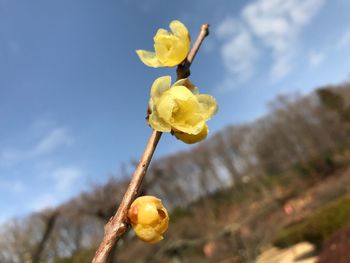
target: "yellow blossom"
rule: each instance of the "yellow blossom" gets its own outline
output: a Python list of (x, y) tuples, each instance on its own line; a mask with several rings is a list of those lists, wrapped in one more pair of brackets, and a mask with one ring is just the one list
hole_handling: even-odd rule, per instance
[(149, 123), (152, 128), (158, 131), (164, 132), (168, 132), (172, 131), (177, 138), (187, 143), (195, 143), (205, 138), (208, 132), (206, 121), (208, 120), (216, 113), (217, 107), (216, 101), (212, 96), (204, 94), (200, 94), (197, 88), (190, 83), (188, 79), (182, 79), (178, 81), (171, 86), (171, 76), (165, 76), (157, 79), (154, 82), (151, 89), (151, 96), (149, 104), (151, 112), (149, 119)]
[(207, 137), (208, 131), (208, 126), (205, 124), (201, 132), (195, 135), (177, 131), (173, 131), (175, 137), (180, 140), (188, 144), (193, 144), (200, 141), (205, 139)]
[(148, 51), (144, 50), (138, 50), (136, 51), (138, 55), (142, 62), (148, 66), (156, 68), (159, 67), (165, 67), (163, 66), (171, 67), (175, 66), (181, 63), (186, 57), (189, 51), (190, 47), (190, 36), (188, 31), (184, 24), (177, 20), (173, 20), (169, 25), (171, 33), (164, 29), (159, 29), (154, 37), (154, 44), (155, 52)]
[(142, 240), (148, 243), (156, 243), (162, 240), (163, 238), (162, 234), (166, 231), (168, 227), (169, 217), (168, 213), (166, 209), (163, 205), (160, 199), (153, 196), (143, 196), (138, 198), (132, 203), (128, 212), (128, 216), (130, 220), (132, 226), (137, 236)]

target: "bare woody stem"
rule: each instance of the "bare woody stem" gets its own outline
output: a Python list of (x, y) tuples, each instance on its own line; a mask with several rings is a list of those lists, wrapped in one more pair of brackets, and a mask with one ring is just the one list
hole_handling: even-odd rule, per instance
[[(113, 248), (121, 237), (128, 230), (128, 220), (127, 215), (129, 207), (135, 198), (140, 187), (142, 180), (145, 175), (152, 158), (154, 152), (161, 137), (162, 133), (153, 130), (142, 156), (136, 168), (126, 191), (116, 213), (105, 226), (103, 239), (99, 246), (92, 263), (106, 263), (110, 255)], [(187, 78), (190, 74), (190, 67), (204, 39), (209, 33), (209, 25), (204, 23), (201, 27), (200, 33), (197, 38), (185, 61), (177, 67), (177, 79)]]

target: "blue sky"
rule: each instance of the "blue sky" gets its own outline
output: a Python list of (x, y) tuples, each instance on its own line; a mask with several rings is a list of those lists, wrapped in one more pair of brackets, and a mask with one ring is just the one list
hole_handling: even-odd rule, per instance
[[(34, 1), (0, 0), (0, 221), (62, 202), (95, 184), (105, 182), (110, 175), (117, 172), (122, 162), (126, 163), (140, 156), (151, 131), (144, 121), (150, 86), (155, 78), (165, 75), (175, 76), (175, 68), (152, 69), (145, 66), (137, 59), (135, 49), (153, 49), (152, 37), (159, 27), (167, 28), (171, 20), (178, 19), (185, 23), (194, 40), (203, 21), (211, 24), (211, 31), (192, 67), (192, 81), (205, 93), (213, 94), (217, 99), (220, 109), (216, 117), (208, 123), (212, 134), (226, 125), (251, 121), (266, 113), (266, 104), (278, 94), (298, 92), (304, 95), (319, 86), (349, 80), (350, 66), (350, 2), (346, 0), (263, 0), (175, 1), (153, 0), (147, 1), (125, 0), (118, 1), (66, 0), (38, 0)], [(156, 157), (189, 148), (169, 135), (164, 135), (156, 152)]]

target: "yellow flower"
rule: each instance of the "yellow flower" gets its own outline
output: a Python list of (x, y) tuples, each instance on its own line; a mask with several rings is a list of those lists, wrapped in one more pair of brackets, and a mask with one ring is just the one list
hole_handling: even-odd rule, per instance
[(172, 32), (171, 33), (164, 29), (159, 29), (154, 37), (154, 44), (155, 52), (152, 52), (144, 50), (138, 50), (136, 51), (138, 55), (142, 62), (148, 66), (156, 68), (159, 67), (165, 67), (163, 66), (171, 67), (175, 66), (181, 63), (186, 57), (189, 51), (190, 47), (190, 36), (188, 31), (184, 24), (177, 20), (173, 20), (169, 25)]
[(172, 131), (177, 138), (187, 143), (194, 143), (205, 138), (208, 132), (206, 121), (210, 119), (217, 111), (217, 105), (215, 100), (212, 96), (204, 94), (200, 94), (197, 88), (190, 83), (188, 79), (182, 79), (173, 84), (171, 88), (171, 76), (165, 76), (157, 79), (154, 82), (151, 89), (151, 97), (149, 103), (149, 107), (151, 111), (149, 118), (149, 123), (152, 128), (161, 132), (168, 132)]
[(169, 217), (168, 213), (166, 209), (163, 205), (160, 199), (153, 196), (142, 196), (134, 200), (129, 209), (128, 214), (131, 224), (137, 236), (142, 240), (148, 243), (156, 243), (162, 240), (163, 238), (162, 234), (166, 231), (168, 227)]
[(209, 126), (205, 125), (204, 126), (200, 133), (196, 134), (196, 135), (184, 133), (184, 132), (175, 131), (173, 132), (175, 137), (180, 140), (188, 144), (193, 144), (200, 141), (205, 139), (207, 137), (208, 131), (208, 127)]

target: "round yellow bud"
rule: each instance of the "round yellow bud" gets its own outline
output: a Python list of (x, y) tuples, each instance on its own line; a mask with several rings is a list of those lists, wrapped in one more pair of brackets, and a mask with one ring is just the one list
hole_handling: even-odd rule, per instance
[(169, 221), (169, 217), (168, 213), (166, 209), (163, 205), (160, 199), (153, 196), (143, 196), (139, 197), (132, 203), (128, 212), (128, 217), (135, 232), (138, 237), (142, 240), (148, 243), (156, 243), (162, 240), (163, 238), (162, 234), (167, 230)]

